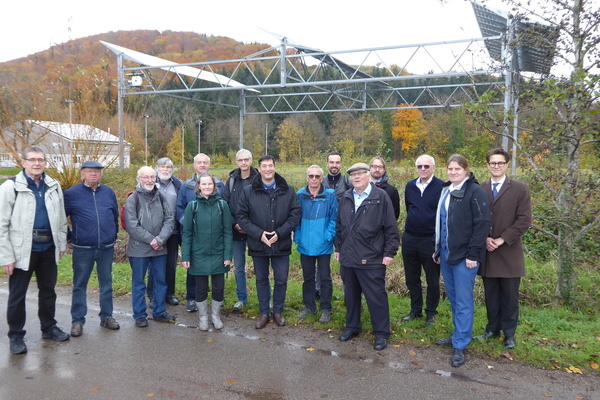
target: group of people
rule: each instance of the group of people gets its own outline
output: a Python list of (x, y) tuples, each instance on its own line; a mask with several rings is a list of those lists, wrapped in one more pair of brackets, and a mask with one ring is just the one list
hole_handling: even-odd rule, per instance
[[(346, 324), (338, 339), (345, 342), (360, 334), (363, 294), (371, 317), (375, 350), (385, 350), (390, 333), (390, 317), (385, 273), (401, 245), (411, 310), (401, 321), (423, 318), (422, 268), (428, 285), (425, 304), (426, 324), (434, 324), (440, 297), (440, 270), (451, 306), (454, 329), (451, 336), (436, 343), (453, 347), (452, 366), (460, 366), (465, 362), (464, 351), (472, 337), (474, 309), (473, 289), (477, 273), (483, 277), (488, 323), (482, 339), (504, 335), (504, 346), (513, 348), (518, 315), (518, 290), (524, 271), (522, 237), (531, 223), (531, 204), (527, 186), (505, 176), (511, 155), (499, 148), (486, 155), (491, 178), (480, 186), (463, 156), (455, 154), (447, 162), (448, 183), (434, 176), (435, 159), (423, 154), (415, 162), (418, 178), (405, 184), (406, 225), (401, 239), (399, 231), (400, 199), (398, 190), (390, 183), (384, 160), (377, 156), (367, 163), (355, 163), (343, 173), (341, 155), (334, 151), (327, 156), (327, 174), (316, 164), (306, 169), (306, 186), (297, 191), (277, 172), (274, 157), (263, 155), (254, 169), (250, 150), (242, 149), (236, 153), (236, 167), (223, 182), (209, 173), (211, 159), (203, 152), (194, 157), (194, 176), (183, 183), (173, 175), (173, 164), (169, 158), (159, 158), (155, 169), (146, 165), (138, 170), (136, 189), (128, 195), (121, 219), (129, 235), (127, 251), (132, 271), (132, 313), (137, 327), (148, 327), (148, 305), (154, 322), (175, 322), (166, 305), (180, 304), (175, 295), (175, 277), (180, 245), (182, 267), (186, 269), (186, 311), (199, 313), (199, 330), (209, 331), (209, 315), (214, 329), (223, 329), (220, 311), (224, 301), (225, 274), (234, 266), (237, 300), (232, 309), (240, 312), (248, 301), (246, 274), (246, 249), (253, 262), (260, 315), (254, 328), (263, 329), (272, 319), (276, 326), (285, 326), (284, 311), (292, 243), (297, 244), (303, 275), (302, 291), (304, 307), (298, 318), (317, 315), (322, 323), (330, 322), (332, 307), (331, 255), (339, 261), (346, 309)], [(59, 183), (45, 174), (46, 159), (42, 148), (30, 147), (23, 152), (23, 171), (0, 186), (0, 261), (9, 277), (8, 323), (11, 353), (24, 354), (25, 293), (35, 271), (39, 290), (39, 314), (43, 339), (63, 341), (82, 335), (87, 311), (86, 290), (95, 263), (100, 289), (100, 326), (114, 331), (120, 327), (112, 314), (112, 262), (119, 225), (119, 210), (114, 190), (101, 183), (103, 166), (95, 161), (85, 161), (81, 167), (82, 183), (62, 192)], [(68, 246), (73, 252), (72, 324), (70, 335), (56, 326), (55, 313), (57, 262)], [(268, 277), (273, 270), (273, 289)]]

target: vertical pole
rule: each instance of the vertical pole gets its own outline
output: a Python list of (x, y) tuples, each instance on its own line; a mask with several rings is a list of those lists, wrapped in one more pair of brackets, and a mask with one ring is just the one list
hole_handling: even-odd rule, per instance
[(149, 115), (144, 115), (145, 123), (145, 164), (147, 167), (148, 163), (148, 121)]
[(520, 76), (516, 75), (515, 83), (514, 112), (513, 111), (514, 117), (513, 133), (512, 144), (512, 153), (511, 174), (514, 178), (516, 176), (517, 160), (517, 144), (518, 136), (519, 114), (519, 102)]
[(504, 65), (505, 81), (504, 118), (503, 125), (502, 148), (507, 151), (509, 150), (509, 143), (510, 131), (511, 117), (510, 115), (513, 109), (513, 88), (512, 82), (514, 70), (514, 62), (517, 56), (514, 51), (513, 43), (514, 35), (514, 20), (509, 16), (507, 20), (507, 33), (503, 42), (503, 55)]
[(244, 143), (244, 130), (245, 114), (246, 99), (244, 90), (242, 90), (240, 96), (240, 111), (239, 132), (239, 149), (243, 149)]
[(201, 152), (201, 128), (202, 120), (199, 120), (197, 121), (198, 125), (198, 150), (197, 154), (200, 154)]
[(185, 166), (184, 165), (184, 141), (185, 127), (183, 124), (181, 127), (181, 136), (182, 141), (181, 152), (181, 167)]
[(119, 142), (118, 152), (119, 164), (119, 171), (123, 173), (124, 167), (124, 138), (125, 136), (123, 124), (124, 102), (125, 80), (123, 66), (123, 56), (120, 52), (117, 57), (118, 90), (118, 120)]
[(265, 155), (268, 154), (268, 123), (265, 123)]

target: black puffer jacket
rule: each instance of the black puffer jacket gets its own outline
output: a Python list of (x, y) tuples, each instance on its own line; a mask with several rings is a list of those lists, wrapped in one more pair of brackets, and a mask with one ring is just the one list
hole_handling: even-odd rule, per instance
[(386, 171), (379, 182), (375, 183), (375, 185), (383, 190), (387, 193), (391, 200), (396, 220), (398, 220), (400, 213), (400, 198), (399, 193), (396, 187), (388, 183), (389, 177)]
[[(238, 209), (238, 205), (244, 188), (252, 183), (253, 178), (258, 175), (258, 171), (255, 167), (250, 167), (250, 176), (246, 179), (242, 179), (240, 168), (237, 168), (231, 171), (228, 178), (225, 182), (223, 193), (223, 198), (229, 205), (231, 212), (231, 221), (233, 227), (239, 222), (237, 222), (236, 214)], [(240, 233), (235, 228), (232, 230), (233, 234), (233, 240), (246, 240), (247, 235)]]
[(336, 229), (336, 237), (334, 242), (336, 251), (340, 253), (340, 264), (345, 267), (352, 268), (382, 268), (383, 257), (394, 257), (399, 247), (400, 237), (390, 198), (384, 191), (373, 185), (370, 194), (361, 204), (355, 213), (354, 208), (354, 196), (352, 190), (348, 190), (340, 199)]
[[(256, 175), (251, 185), (245, 187), (239, 202), (236, 214), (237, 222), (243, 230), (247, 232), (248, 238), (248, 255), (253, 256), (281, 256), (290, 254), (292, 245), (291, 233), (301, 220), (301, 209), (294, 188), (288, 185), (285, 179), (276, 173), (275, 177), (276, 187), (273, 198), (264, 188), (260, 174)], [(279, 239), (270, 247), (261, 242), (260, 238), (264, 231), (269, 232), (276, 231)]]

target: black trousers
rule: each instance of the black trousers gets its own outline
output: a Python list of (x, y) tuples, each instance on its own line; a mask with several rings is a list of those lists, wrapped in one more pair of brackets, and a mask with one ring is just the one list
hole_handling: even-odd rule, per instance
[(212, 286), (212, 300), (222, 302), (224, 299), (224, 279), (225, 273), (210, 276), (202, 275), (191, 275), (194, 277), (196, 285), (196, 294), (195, 301), (200, 302), (207, 300), (208, 296), (209, 286), (209, 278), (211, 278)]
[(55, 247), (53, 246), (49, 249), (42, 252), (32, 252), (28, 271), (15, 268), (12, 275), (9, 278), (9, 294), (7, 308), (7, 321), (9, 326), (9, 330), (8, 334), (9, 338), (16, 337), (23, 337), (27, 331), (23, 330), (26, 319), (26, 297), (28, 286), (33, 274), (35, 272), (38, 289), (38, 315), (42, 331), (47, 332), (56, 325), (55, 315), (56, 297), (55, 287), (57, 280), (57, 266), (55, 260)]
[(485, 300), (487, 313), (488, 323), (486, 327), (486, 331), (497, 333), (502, 331), (505, 337), (513, 337), (516, 331), (519, 314), (519, 290), (521, 278), (496, 278), (482, 277), (483, 281), (485, 294)]
[(428, 236), (422, 237), (404, 233), (402, 237), (402, 254), (405, 272), (405, 276), (407, 287), (409, 291), (411, 303), (411, 313), (416, 314), (422, 314), (423, 304), (423, 298), (421, 278), (421, 267), (424, 271), (427, 285), (427, 289), (425, 311), (427, 315), (436, 315), (440, 297), (440, 265), (434, 262), (432, 256), (434, 252), (435, 245), (433, 236)]
[(364, 294), (370, 314), (373, 331), (376, 338), (388, 338), (390, 334), (390, 321), (388, 296), (386, 291), (385, 282), (386, 267), (382, 265), (382, 268), (370, 269), (351, 268), (340, 266), (340, 272), (344, 285), (345, 304), (347, 309), (346, 314), (346, 329), (356, 332), (360, 332), (362, 328), (360, 319), (361, 313), (361, 294)]

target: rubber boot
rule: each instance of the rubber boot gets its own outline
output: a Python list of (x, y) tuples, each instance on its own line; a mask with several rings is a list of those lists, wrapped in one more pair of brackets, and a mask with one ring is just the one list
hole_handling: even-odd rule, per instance
[(199, 324), (198, 328), (202, 331), (208, 331), (209, 329), (208, 316), (208, 300), (203, 300), (205, 301), (199, 302), (197, 303), (199, 314)]
[(223, 329), (223, 324), (220, 317), (220, 311), (223, 304), (223, 302), (212, 300), (212, 320), (214, 327), (214, 328), (218, 330)]

